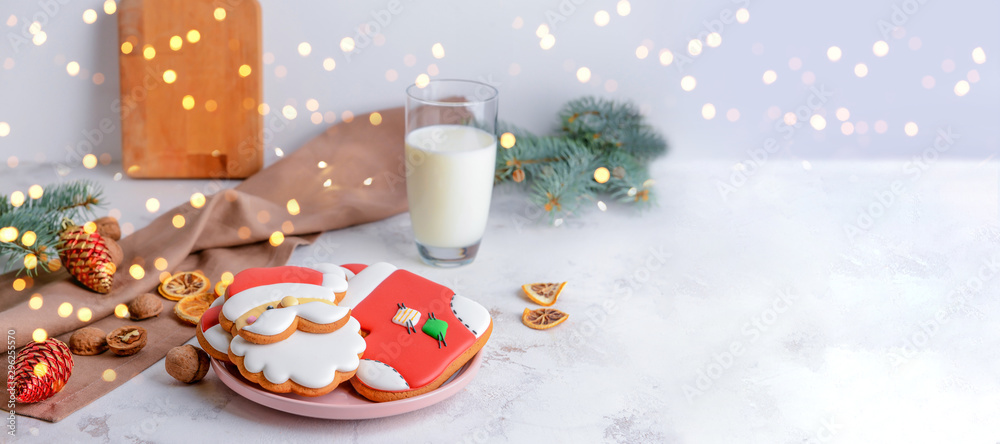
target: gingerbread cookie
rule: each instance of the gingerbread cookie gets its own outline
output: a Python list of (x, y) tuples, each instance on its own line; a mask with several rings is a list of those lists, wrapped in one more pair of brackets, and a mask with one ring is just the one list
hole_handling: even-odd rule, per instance
[(317, 396), (327, 393), (354, 375), (365, 347), (358, 322), (351, 317), (349, 308), (336, 306), (336, 302), (347, 293), (346, 271), (335, 265), (323, 263), (314, 269), (292, 266), (250, 269), (237, 274), (223, 297), (216, 300), (203, 315), (196, 330), (199, 342), (210, 356), (236, 364), (244, 377), (270, 391), (281, 393), (291, 392), (306, 396)]
[(352, 308), (352, 315), (367, 334), (365, 338), (367, 345), (355, 377), (350, 381), (357, 392), (372, 401), (388, 401), (402, 399), (426, 393), (439, 387), (483, 347), (491, 334), (493, 325), (489, 312), (481, 305), (457, 294), (448, 288), (386, 263), (377, 263), (369, 266), (350, 264), (343, 267), (350, 271), (347, 292), (339, 306)]

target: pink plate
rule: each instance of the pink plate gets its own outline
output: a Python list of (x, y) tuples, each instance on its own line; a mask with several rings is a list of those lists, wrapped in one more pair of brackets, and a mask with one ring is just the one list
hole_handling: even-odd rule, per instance
[(441, 387), (428, 393), (410, 398), (394, 401), (378, 403), (370, 401), (356, 393), (349, 382), (343, 383), (330, 393), (316, 397), (305, 397), (293, 394), (282, 394), (269, 392), (244, 379), (236, 367), (213, 358), (212, 367), (222, 382), (237, 393), (254, 402), (277, 410), (303, 416), (330, 419), (370, 419), (391, 416), (410, 412), (427, 407), (447, 399), (460, 391), (474, 378), (481, 364), (481, 354), (477, 353), (474, 357), (455, 373)]

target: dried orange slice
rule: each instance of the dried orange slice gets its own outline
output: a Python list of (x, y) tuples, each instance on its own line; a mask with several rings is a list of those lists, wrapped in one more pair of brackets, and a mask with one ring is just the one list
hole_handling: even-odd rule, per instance
[(560, 283), (534, 283), (522, 285), (522, 289), (529, 298), (534, 302), (543, 306), (552, 306), (556, 301), (566, 284), (566, 282)]
[(551, 328), (562, 323), (568, 319), (568, 314), (556, 309), (548, 308), (541, 308), (533, 310), (525, 308), (522, 317), (522, 322), (527, 326), (534, 329), (542, 330)]
[(229, 283), (222, 281), (218, 281), (214, 287), (214, 293), (216, 298), (224, 296)]
[(214, 293), (201, 293), (192, 295), (186, 296), (178, 301), (174, 308), (174, 313), (181, 319), (196, 326), (201, 317), (215, 299)]
[(209, 279), (199, 272), (180, 272), (173, 275), (161, 283), (159, 287), (159, 293), (166, 298), (170, 300), (177, 301), (186, 296), (200, 294), (211, 293), (212, 289), (211, 284)]

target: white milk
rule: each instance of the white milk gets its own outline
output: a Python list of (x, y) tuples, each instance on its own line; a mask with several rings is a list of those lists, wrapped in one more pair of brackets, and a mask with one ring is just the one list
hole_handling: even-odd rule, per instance
[(455, 248), (468, 247), (478, 242), (484, 233), (487, 222), (495, 173), (496, 139), (494, 135), (474, 127), (455, 125), (432, 125), (411, 131), (406, 138), (407, 191), (411, 218), (416, 241), (425, 246)]

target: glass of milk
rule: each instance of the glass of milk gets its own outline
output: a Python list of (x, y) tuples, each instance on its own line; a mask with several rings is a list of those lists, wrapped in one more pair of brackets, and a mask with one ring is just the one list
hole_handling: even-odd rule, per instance
[(479, 82), (463, 80), (432, 80), (426, 83), (411, 85), (407, 90), (405, 152), (407, 195), (416, 244), (421, 259), (428, 264), (444, 267), (458, 266), (471, 263), (477, 255), (487, 223), (494, 180), (497, 138), (495, 134), (498, 104), (498, 91), (493, 87)]

